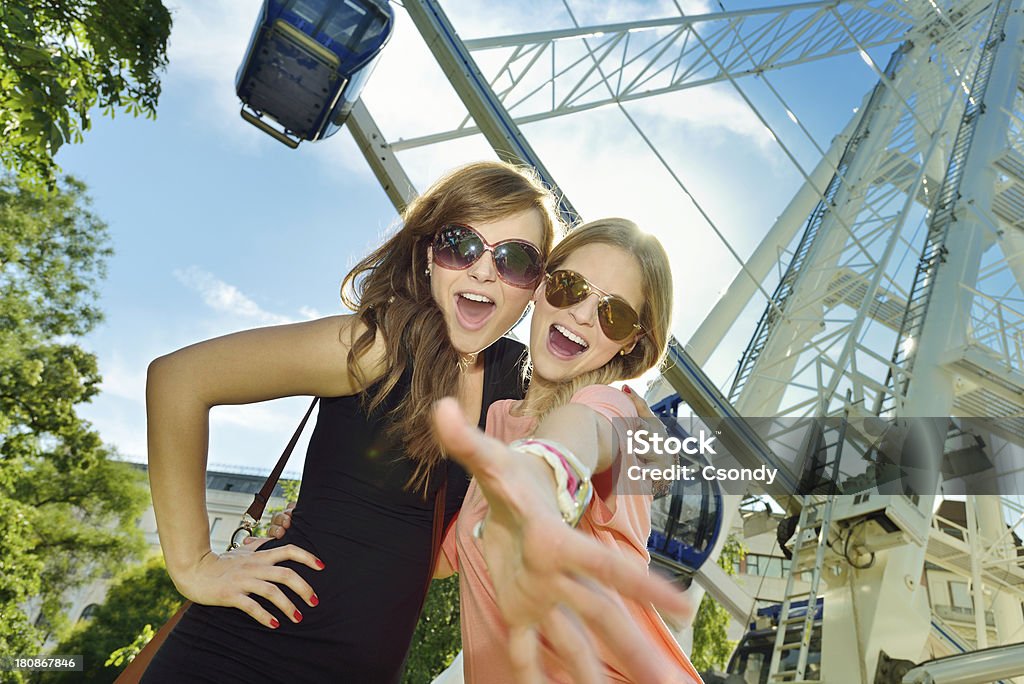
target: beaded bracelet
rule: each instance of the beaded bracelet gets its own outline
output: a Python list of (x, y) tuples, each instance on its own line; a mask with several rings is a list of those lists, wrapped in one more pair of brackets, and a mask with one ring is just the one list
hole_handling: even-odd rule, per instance
[(564, 521), (574, 528), (578, 525), (593, 495), (593, 489), (587, 469), (572, 452), (562, 445), (549, 440), (531, 439), (516, 440), (509, 447), (520, 452), (534, 455), (541, 458), (552, 468), (556, 481), (556, 498), (558, 507)]

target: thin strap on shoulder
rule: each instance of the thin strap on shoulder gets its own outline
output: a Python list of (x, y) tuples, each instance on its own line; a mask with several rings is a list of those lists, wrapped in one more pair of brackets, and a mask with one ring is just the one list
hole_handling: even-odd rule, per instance
[(319, 401), (319, 397), (315, 397), (300, 422), (294, 433), (260, 491), (255, 495), (252, 503), (246, 512), (254, 521), (259, 521), (288, 460), (295, 447), (312, 412)]

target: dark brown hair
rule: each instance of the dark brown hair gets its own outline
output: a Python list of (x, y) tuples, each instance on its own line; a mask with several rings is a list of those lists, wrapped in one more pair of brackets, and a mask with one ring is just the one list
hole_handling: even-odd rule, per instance
[[(545, 258), (552, 248), (560, 222), (555, 211), (555, 198), (531, 169), (498, 162), (479, 162), (458, 168), (443, 177), (410, 204), (402, 215), (402, 229), (352, 268), (342, 283), (342, 299), (366, 327), (352, 343), (347, 360), (363, 390), (364, 406), (368, 413), (378, 410), (411, 366), (411, 387), (392, 410), (388, 436), (402, 443), (408, 457), (416, 461), (416, 468), (408, 486), (426, 492), (432, 467), (445, 457), (432, 431), (431, 412), (434, 402), (445, 396), (457, 396), (459, 379), (459, 355), (451, 343), (444, 317), (432, 296), (429, 280), (426, 275), (427, 249), (440, 226), (450, 222), (490, 222), (532, 209), (538, 212), (545, 232), (540, 247)], [(386, 371), (376, 384), (367, 387), (368, 378), (360, 377), (358, 359), (370, 349), (379, 331), (386, 345)]]

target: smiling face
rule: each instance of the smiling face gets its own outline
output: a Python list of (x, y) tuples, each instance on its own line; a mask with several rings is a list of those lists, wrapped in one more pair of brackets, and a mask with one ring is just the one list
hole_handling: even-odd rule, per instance
[[(474, 353), (486, 348), (504, 334), (520, 319), (534, 292), (533, 288), (520, 288), (509, 285), (498, 277), (492, 252), (488, 250), (471, 266), (463, 270), (448, 269), (434, 262), (431, 249), (428, 253), (431, 292), (444, 316), (453, 346), (461, 354)], [(506, 240), (515, 239), (527, 241), (539, 247), (543, 242), (544, 230), (540, 215), (536, 210), (532, 209), (494, 221), (474, 223), (472, 227), (490, 245)]]
[[(531, 324), (530, 351), (534, 374), (550, 382), (565, 382), (585, 373), (602, 367), (623, 349), (630, 351), (637, 338), (637, 332), (621, 342), (610, 340), (599, 326), (597, 306), (602, 295), (595, 292), (579, 303), (560, 309), (549, 304), (545, 298), (543, 283), (537, 290), (536, 305)], [(558, 265), (558, 269), (574, 271), (583, 276), (595, 287), (625, 300), (636, 312), (640, 312), (644, 303), (641, 268), (635, 257), (625, 250), (608, 244), (594, 243), (580, 246)]]

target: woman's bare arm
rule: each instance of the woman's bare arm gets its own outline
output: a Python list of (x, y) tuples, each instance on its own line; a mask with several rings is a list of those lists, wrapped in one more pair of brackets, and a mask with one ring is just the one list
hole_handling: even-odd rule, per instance
[(543, 419), (534, 432), (534, 437), (556, 441), (566, 447), (575, 454), (591, 474), (608, 470), (614, 460), (616, 445), (613, 428), (609, 420), (583, 404), (574, 404), (570, 403), (553, 410)]
[[(238, 606), (269, 625), (271, 617), (245, 594), (254, 593), (267, 596), (290, 617), (295, 608), (273, 583), (284, 583), (308, 599), (313, 591), (292, 571), (281, 568), (263, 568), (289, 558), (318, 567), (312, 555), (294, 547), (283, 547), (229, 566), (216, 563), (221, 558), (210, 552), (205, 494), (205, 473), (208, 445), (209, 409), (217, 405), (249, 403), (293, 395), (338, 396), (352, 394), (360, 389), (346, 361), (355, 317), (339, 316), (309, 322), (250, 330), (198, 343), (159, 358), (150, 365), (147, 378), (149, 469), (155, 514), (169, 573), (182, 594), (201, 603)], [(379, 339), (359, 363), (368, 382), (383, 372), (384, 346)], [(254, 559), (258, 568), (246, 567)], [(250, 557), (256, 549), (248, 545)]]

